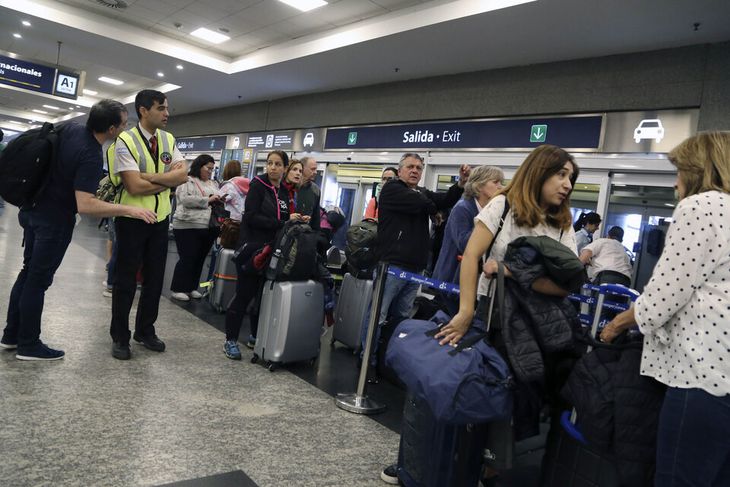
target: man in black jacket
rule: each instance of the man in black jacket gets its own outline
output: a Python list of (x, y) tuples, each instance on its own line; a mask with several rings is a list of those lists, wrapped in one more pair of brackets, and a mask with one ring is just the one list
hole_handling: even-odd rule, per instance
[[(429, 216), (440, 210), (450, 209), (459, 199), (463, 192), (463, 186), (468, 178), (470, 168), (466, 165), (461, 165), (459, 182), (455, 184), (445, 193), (436, 193), (417, 186), (422, 176), (424, 165), (422, 157), (415, 153), (406, 153), (401, 158), (399, 163), (398, 178), (384, 185), (379, 196), (378, 243), (379, 260), (387, 262), (391, 265), (415, 273), (422, 273), (427, 264), (430, 240), (429, 227)], [(380, 326), (388, 318), (394, 324), (408, 317), (417, 293), (419, 284), (397, 279), (389, 275), (386, 279), (379, 319), (379, 324), (373, 343), (371, 365), (375, 362)], [(366, 313), (361, 340), (364, 350), (370, 312)]]

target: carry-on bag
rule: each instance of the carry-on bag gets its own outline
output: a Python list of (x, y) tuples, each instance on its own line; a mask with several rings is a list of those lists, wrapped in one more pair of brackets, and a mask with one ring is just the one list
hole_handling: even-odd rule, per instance
[(373, 280), (359, 279), (347, 272), (343, 280), (334, 314), (334, 324), (332, 344), (336, 341), (345, 345), (355, 352), (359, 351), (361, 347), (361, 336), (364, 318), (371, 303), (373, 284)]
[(319, 238), (319, 233), (311, 228), (308, 224), (291, 220), (286, 222), (284, 226), (277, 234), (273, 248), (274, 253), (265, 272), (266, 279), (274, 281), (304, 281), (315, 278), (318, 273), (318, 259), (317, 246)]
[(280, 364), (304, 361), (314, 362), (319, 355), (321, 330), (324, 320), (324, 297), (323, 284), (317, 281), (310, 280), (306, 281), (265, 281), (259, 314), (259, 325), (252, 363), (260, 361), (272, 371)]
[(440, 310), (430, 321), (420, 320), (405, 320), (398, 325), (390, 341), (386, 354), (386, 365), (393, 368), (410, 392), (427, 402), (437, 421), (454, 424), (482, 423), (506, 419), (512, 416), (512, 378), (509, 368), (498, 352), (486, 342), (486, 333), (472, 325), (456, 347), (442, 346), (433, 336), (452, 319)]
[(234, 251), (229, 249), (221, 249), (217, 257), (213, 278), (208, 297), (209, 303), (213, 309), (220, 313), (226, 312), (231, 301), (235, 297), (237, 277), (237, 271), (236, 264), (233, 259), (234, 255)]
[(407, 487), (443, 487), (447, 486), (470, 487), (477, 487), (482, 469), (486, 439), (486, 424), (450, 425), (435, 419), (426, 402), (409, 393), (405, 401), (399, 450), (397, 474), (400, 481)]

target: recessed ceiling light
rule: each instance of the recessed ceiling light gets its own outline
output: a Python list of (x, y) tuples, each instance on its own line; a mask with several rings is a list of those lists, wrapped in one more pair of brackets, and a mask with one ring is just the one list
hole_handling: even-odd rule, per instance
[(215, 44), (219, 44), (224, 42), (230, 40), (230, 37), (223, 34), (212, 31), (203, 27), (201, 27), (192, 32), (191, 31), (191, 35)]
[(179, 64), (177, 66), (176, 64), (176, 69), (181, 70), (183, 70), (184, 66), (183, 68), (183, 65)]
[(116, 86), (124, 84), (124, 82), (116, 79), (104, 76), (98, 78), (98, 80), (109, 84), (116, 85)]
[(303, 12), (305, 12), (327, 5), (327, 2), (323, 0), (278, 0), (297, 9)]
[(93, 90), (86, 89), (82, 89), (84, 90), (82, 91), (84, 95), (94, 96), (98, 94), (98, 92)]
[(33, 108), (32, 112), (42, 114), (48, 114), (48, 112), (42, 110), (34, 109)]
[(82, 107), (78, 105), (77, 106), (76, 104), (76, 108), (79, 109)]
[(13, 35), (14, 37), (19, 39), (22, 38), (21, 34), (17, 33), (13, 33)]
[(164, 73), (162, 72), (157, 72), (157, 76), (160, 77), (164, 77)]
[(55, 106), (49, 105), (41, 105), (45, 108), (57, 110), (61, 109), (60, 108)]
[(26, 27), (30, 27), (31, 25), (30, 21), (24, 20), (22, 21), (22, 25)]

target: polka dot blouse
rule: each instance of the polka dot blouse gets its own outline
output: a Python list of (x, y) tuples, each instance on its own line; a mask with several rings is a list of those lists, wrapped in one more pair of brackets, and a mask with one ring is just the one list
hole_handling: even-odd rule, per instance
[(716, 191), (709, 191), (685, 198), (676, 207), (661, 256), (643, 293), (636, 302), (636, 317), (641, 331), (645, 336), (641, 373), (670, 386), (680, 388), (700, 388), (716, 396), (730, 395), (730, 195)]

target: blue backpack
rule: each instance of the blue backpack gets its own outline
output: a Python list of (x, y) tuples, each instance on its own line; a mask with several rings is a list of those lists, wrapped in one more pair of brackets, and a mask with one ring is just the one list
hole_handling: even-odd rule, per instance
[(472, 326), (456, 347), (439, 345), (434, 336), (451, 318), (440, 310), (431, 320), (405, 320), (398, 325), (388, 345), (385, 363), (395, 371), (411, 393), (427, 402), (436, 420), (451, 424), (485, 423), (512, 417), (512, 379), (509, 368), (498, 352), (487, 343), (485, 331)]

